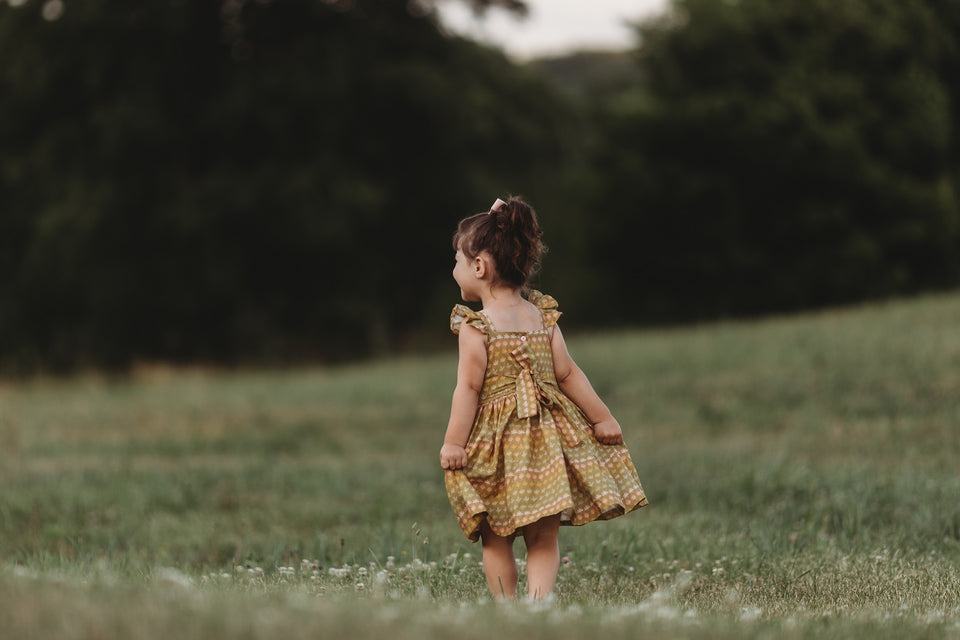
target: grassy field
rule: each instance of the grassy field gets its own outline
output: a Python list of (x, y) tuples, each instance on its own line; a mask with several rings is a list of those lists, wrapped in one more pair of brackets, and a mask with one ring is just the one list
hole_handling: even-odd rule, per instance
[(366, 364), (346, 368), (236, 373), (146, 368), (123, 380), (95, 376), (0, 384), (0, 638), (317, 638), (479, 638), (633, 637), (681, 638), (960, 638), (960, 296), (952, 295), (752, 323), (569, 337), (571, 351), (620, 420), (652, 505), (620, 519), (562, 531), (558, 595), (551, 605), (498, 605), (487, 600), (477, 546), (463, 539), (446, 501), (436, 456), (445, 426), (455, 371), (453, 355)]

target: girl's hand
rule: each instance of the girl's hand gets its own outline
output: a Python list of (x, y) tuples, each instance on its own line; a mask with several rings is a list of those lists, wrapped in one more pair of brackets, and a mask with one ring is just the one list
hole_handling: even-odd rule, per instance
[(612, 445), (623, 444), (623, 439), (621, 427), (615, 419), (611, 417), (610, 419), (595, 423), (593, 426), (593, 433), (598, 442), (607, 445)]
[(454, 444), (444, 443), (440, 452), (440, 459), (441, 467), (446, 470), (456, 470), (464, 468), (468, 461), (466, 452), (464, 447)]

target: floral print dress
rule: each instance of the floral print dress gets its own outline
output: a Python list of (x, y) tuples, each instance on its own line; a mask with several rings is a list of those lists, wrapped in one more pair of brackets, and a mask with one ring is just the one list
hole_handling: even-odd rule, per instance
[(485, 518), (494, 533), (505, 537), (546, 516), (561, 514), (561, 525), (581, 525), (594, 520), (614, 518), (648, 504), (628, 449), (623, 445), (602, 445), (593, 437), (588, 420), (576, 404), (562, 393), (555, 378), (549, 331), (561, 315), (555, 298), (533, 290), (528, 299), (541, 311), (542, 327), (532, 332), (498, 332), (483, 313), (458, 304), (451, 313), (451, 330), (457, 335), (464, 323), (482, 331), (487, 341), (487, 366), (474, 423), (465, 447), (469, 461), (463, 469), (445, 471), (446, 490), (460, 526), (469, 539), (478, 541), (480, 524)]

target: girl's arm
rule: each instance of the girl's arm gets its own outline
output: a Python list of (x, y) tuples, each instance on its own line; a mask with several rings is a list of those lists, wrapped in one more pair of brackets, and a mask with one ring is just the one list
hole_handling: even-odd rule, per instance
[(582, 410), (593, 427), (594, 435), (598, 441), (604, 444), (623, 444), (622, 430), (608, 408), (595, 391), (586, 376), (573, 360), (568, 351), (559, 326), (554, 325), (551, 340), (551, 345), (556, 379), (562, 392), (568, 397)]
[(459, 359), (457, 381), (453, 396), (450, 417), (440, 454), (441, 468), (452, 470), (461, 469), (467, 464), (467, 455), (464, 448), (472, 428), (478, 405), (478, 399), (483, 384), (487, 360), (485, 338), (482, 332), (464, 323), (459, 332)]

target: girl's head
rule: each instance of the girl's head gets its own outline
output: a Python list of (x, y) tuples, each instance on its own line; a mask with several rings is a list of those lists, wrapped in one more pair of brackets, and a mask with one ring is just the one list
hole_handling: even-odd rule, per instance
[(453, 239), (454, 251), (460, 251), (471, 261), (485, 252), (493, 262), (493, 285), (504, 285), (517, 289), (526, 289), (530, 278), (539, 268), (542, 255), (547, 249), (541, 240), (542, 234), (535, 211), (519, 197), (510, 197), (506, 204), (498, 200), (490, 211), (476, 214), (461, 220)]

